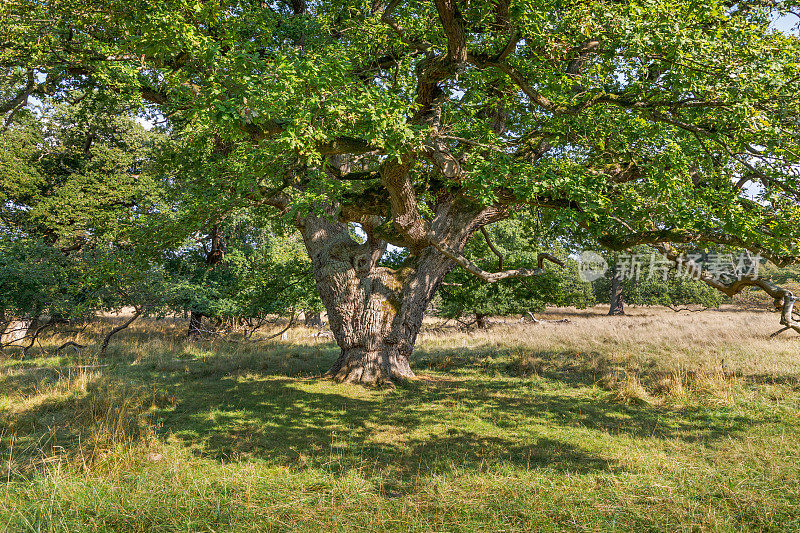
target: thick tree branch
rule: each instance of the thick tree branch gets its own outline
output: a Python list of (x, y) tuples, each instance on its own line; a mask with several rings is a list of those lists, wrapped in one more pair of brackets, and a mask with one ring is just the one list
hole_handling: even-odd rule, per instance
[(498, 258), (498, 268), (501, 272), (503, 269), (503, 265), (504, 259), (503, 255), (495, 246), (491, 240), (490, 236), (484, 226), (480, 230), (487, 244), (490, 249)]
[(416, 161), (410, 156), (401, 161), (390, 159), (385, 162), (381, 170), (381, 180), (389, 195), (391, 210), (391, 221), (395, 230), (407, 238), (409, 245), (417, 251), (426, 245), (426, 235), (427, 231), (425, 222), (420, 213), (416, 193), (409, 175), (410, 170)]
[(537, 276), (544, 274), (543, 261), (548, 260), (560, 265), (564, 267), (564, 263), (553, 256), (545, 253), (540, 253), (538, 259), (538, 267), (535, 269), (521, 269), (507, 270), (494, 273), (486, 272), (477, 265), (452, 248), (431, 238), (430, 244), (444, 255), (452, 260), (469, 272), (479, 278), (489, 283), (493, 283), (505, 279)]
[(27, 77), (26, 86), (19, 91), (16, 95), (7, 102), (0, 104), (0, 114), (10, 113), (6, 119), (4, 125), (7, 128), (11, 123), (17, 111), (27, 103), (29, 97), (33, 92), (36, 87), (34, 72), (31, 68), (27, 72)]
[(742, 239), (735, 236), (718, 232), (706, 233), (684, 230), (675, 230), (665, 229), (630, 233), (622, 236), (606, 235), (599, 238), (598, 242), (605, 247), (617, 251), (624, 250), (640, 244), (656, 245), (662, 243), (670, 243), (683, 244), (699, 242), (704, 242), (718, 244), (746, 249), (759, 254), (779, 267), (784, 267), (790, 264), (800, 262), (800, 256), (779, 256), (760, 246), (746, 242)]
[[(766, 279), (755, 277), (742, 277), (730, 283), (726, 283), (704, 270), (692, 261), (689, 265), (697, 274), (697, 279), (718, 290), (727, 296), (732, 297), (742, 292), (747, 287), (757, 287), (761, 289), (773, 298), (775, 306), (781, 313), (780, 324), (785, 327), (777, 332), (773, 336), (790, 329), (800, 333), (800, 322), (794, 319), (794, 306), (798, 298), (789, 290), (778, 286)], [(677, 264), (684, 263), (682, 256), (672, 247), (667, 243), (657, 243), (653, 245), (668, 259)]]
[(528, 98), (531, 102), (548, 111), (555, 113), (562, 113), (566, 110), (558, 106), (542, 95), (514, 68), (501, 61), (493, 61), (477, 56), (470, 56), (469, 59), (474, 65), (480, 68), (496, 68), (508, 76)]
[(572, 56), (566, 68), (566, 73), (571, 76), (576, 76), (582, 73), (584, 69), (585, 63), (588, 57), (598, 51), (600, 44), (599, 39), (591, 38), (579, 44), (571, 50)]
[(130, 326), (140, 315), (142, 311), (139, 307), (134, 307), (135, 311), (126, 321), (109, 331), (104, 338), (100, 348), (100, 355), (105, 355), (106, 351), (113, 336)]
[(416, 50), (416, 52), (423, 52), (427, 50), (429, 46), (428, 42), (414, 40), (410, 39), (404, 29), (393, 17), (393, 13), (400, 3), (401, 0), (391, 0), (387, 6), (383, 7), (383, 2), (377, 0), (373, 5), (373, 14), (381, 10), (381, 21), (395, 31), (400, 38), (401, 42)]
[(457, 0), (435, 0), (436, 7), (439, 15), (440, 21), (448, 42), (448, 51), (447, 60), (458, 66), (464, 64), (467, 60), (467, 51), (464, 19), (457, 5)]

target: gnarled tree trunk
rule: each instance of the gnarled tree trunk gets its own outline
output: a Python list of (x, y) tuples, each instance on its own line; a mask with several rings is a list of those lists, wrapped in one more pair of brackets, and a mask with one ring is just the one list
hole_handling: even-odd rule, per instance
[[(360, 244), (351, 237), (348, 224), (310, 215), (299, 221), (298, 225), (310, 256), (320, 296), (327, 310), (329, 325), (341, 350), (341, 355), (327, 374), (338, 382), (377, 384), (414, 377), (409, 360), (421, 326), (425, 310), (445, 276), (455, 266), (453, 261), (430, 246), (415, 252), (402, 268), (395, 270), (378, 264), (388, 244), (376, 236), (374, 229), (364, 222), (367, 240)], [(442, 207), (441, 220), (434, 219), (431, 225), (432, 234), (440, 235), (443, 241), (460, 250), (484, 218), (474, 212), (460, 213)], [(453, 223), (452, 217), (465, 219)], [(331, 216), (337, 214), (332, 207)]]
[(203, 329), (202, 324), (203, 314), (193, 310), (190, 313), (189, 323), (187, 335), (189, 338), (202, 337), (203, 333)]
[(331, 222), (323, 218), (310, 217), (303, 221), (301, 228), (312, 262), (319, 293), (328, 313), (328, 320), (334, 336), (342, 351), (339, 358), (328, 373), (337, 381), (373, 384), (414, 377), (409, 365), (409, 355), (421, 322), (421, 316), (402, 316), (402, 301), (407, 272), (400, 272), (377, 265), (386, 247), (380, 243), (370, 242), (359, 244), (351, 238), (346, 224)]
[(480, 313), (475, 313), (475, 319), (476, 327), (480, 329), (485, 329), (489, 328), (488, 316), (484, 314)]

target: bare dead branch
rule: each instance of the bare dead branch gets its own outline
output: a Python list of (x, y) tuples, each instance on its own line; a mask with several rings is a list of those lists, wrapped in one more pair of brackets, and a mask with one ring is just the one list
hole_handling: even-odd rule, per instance
[(684, 311), (693, 312), (701, 312), (706, 311), (710, 309), (709, 307), (705, 307), (698, 309), (694, 309), (683, 307), (685, 308), (679, 308), (675, 306), (669, 305), (665, 306), (667, 307), (675, 312), (680, 312)]
[(791, 329), (790, 327), (786, 326), (781, 329), (770, 335), (770, 338), (773, 338), (777, 336), (782, 333)]
[(37, 341), (40, 334), (45, 330), (57, 324), (59, 322), (55, 320), (51, 320), (46, 323), (38, 327), (30, 338), (30, 341), (28, 345), (23, 347), (22, 350), (23, 357), (26, 355), (28, 350), (32, 348)]
[[(281, 336), (287, 332), (291, 328), (295, 325), (297, 318), (299, 314), (292, 310), (292, 314), (288, 324), (280, 331), (267, 337), (262, 338), (258, 339), (254, 339), (245, 337), (249, 342), (262, 342), (276, 338)], [(242, 341), (240, 341), (233, 339), (228, 339), (222, 338), (224, 342), (234, 343), (238, 343)]]
[(67, 341), (61, 345), (56, 349), (56, 353), (60, 353), (63, 350), (69, 347), (73, 347), (77, 351), (79, 351), (84, 349), (87, 347), (84, 345), (82, 345), (74, 341)]
[(538, 319), (535, 317), (533, 312), (528, 311), (527, 314), (531, 320), (534, 324), (551, 323), (571, 323), (571, 321), (567, 318), (560, 319), (556, 320), (552, 320)]

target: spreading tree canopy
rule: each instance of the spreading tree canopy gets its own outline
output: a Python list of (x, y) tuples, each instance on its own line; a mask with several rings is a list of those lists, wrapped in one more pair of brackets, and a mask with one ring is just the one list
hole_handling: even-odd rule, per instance
[[(446, 0), (292, 1), (156, 0), (135, 3), (106, 0), (7, 0), (0, 8), (0, 63), (5, 81), (0, 111), (12, 112), (34, 95), (66, 96), (71, 89), (89, 87), (123, 97), (169, 127), (174, 137), (214, 150), (216, 160), (200, 174), (186, 176), (209, 203), (221, 206), (243, 202), (272, 207), (299, 227), (312, 261), (317, 285), (342, 354), (331, 373), (339, 380), (373, 382), (412, 376), (408, 362), (426, 306), (448, 272), (456, 265), (487, 281), (540, 274), (543, 264), (490, 274), (463, 256), (464, 246), (478, 229), (523, 211), (548, 211), (563, 230), (612, 249), (652, 244), (677, 261), (683, 246), (717, 245), (752, 250), (780, 265), (800, 259), (800, 213), (797, 165), (800, 161), (800, 40), (771, 29), (772, 19), (796, 11), (798, 1), (636, 0), (632, 1), (498, 0), (488, 2)], [(783, 323), (796, 328), (790, 292), (751, 277), (727, 283), (709, 276), (705, 280), (729, 294), (754, 283), (768, 291), (784, 309)], [(379, 264), (388, 243), (408, 249), (408, 259), (396, 270)], [(352, 238), (351, 224), (360, 224), (366, 240)]]

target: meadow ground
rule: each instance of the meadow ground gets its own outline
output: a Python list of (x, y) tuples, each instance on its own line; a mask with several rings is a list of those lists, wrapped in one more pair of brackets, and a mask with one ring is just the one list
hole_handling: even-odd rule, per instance
[[(382, 390), (334, 384), (319, 377), (338, 353), (335, 344), (301, 327), (290, 331), (287, 339), (253, 343), (191, 342), (183, 339), (183, 320), (142, 321), (115, 338), (107, 356), (98, 360), (94, 344), (82, 352), (52, 352), (65, 338), (46, 338), (41, 349), (22, 361), (12, 350), (0, 355), (0, 531), (534, 531), (567, 530), (588, 531), (787, 531), (800, 529), (800, 338), (789, 333), (770, 340), (778, 325), (774, 313), (734, 310), (679, 313), (661, 309), (631, 309), (628, 317), (606, 317), (601, 310), (556, 310), (543, 318), (570, 317), (570, 324), (500, 324), (487, 331), (467, 332), (431, 324), (421, 336), (412, 366), (420, 379)], [(81, 342), (96, 342), (109, 321), (84, 334)]]

